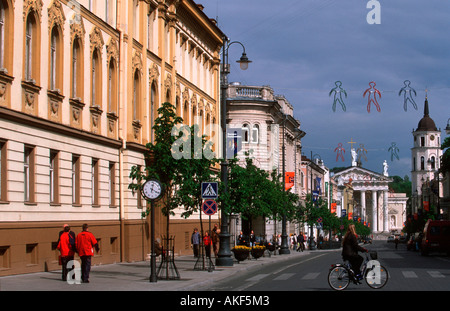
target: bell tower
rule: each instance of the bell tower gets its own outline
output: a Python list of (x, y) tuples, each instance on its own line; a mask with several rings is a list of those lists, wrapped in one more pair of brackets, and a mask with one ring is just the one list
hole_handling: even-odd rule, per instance
[(417, 129), (412, 132), (414, 141), (411, 149), (412, 161), (411, 179), (412, 185), (412, 212), (413, 214), (423, 207), (423, 203), (422, 184), (433, 179), (439, 168), (442, 151), (440, 148), (441, 144), (441, 139), (440, 137), (441, 131), (437, 129), (435, 123), (429, 115), (429, 105), (427, 96), (426, 95), (424, 106), (424, 117), (419, 121)]

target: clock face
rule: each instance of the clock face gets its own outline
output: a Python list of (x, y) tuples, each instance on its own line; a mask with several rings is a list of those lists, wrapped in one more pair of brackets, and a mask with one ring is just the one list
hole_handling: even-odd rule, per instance
[(162, 187), (160, 183), (158, 181), (154, 180), (150, 180), (146, 182), (145, 182), (143, 186), (143, 193), (144, 197), (148, 199), (153, 200), (157, 198), (161, 195), (162, 191)]

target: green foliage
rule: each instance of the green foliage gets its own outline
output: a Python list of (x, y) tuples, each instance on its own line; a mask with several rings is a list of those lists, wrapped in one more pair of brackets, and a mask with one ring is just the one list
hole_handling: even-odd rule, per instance
[(320, 198), (315, 202), (311, 200), (311, 196), (312, 195), (308, 194), (305, 201), (303, 206), (300, 209), (298, 213), (297, 221), (306, 223), (310, 226), (314, 226), (318, 223), (318, 219), (321, 218), (322, 220), (322, 224), (324, 229), (329, 231), (340, 232), (341, 234), (345, 234), (349, 224), (354, 224), (356, 231), (358, 235), (369, 235), (371, 231), (369, 227), (360, 222), (346, 219), (347, 217), (340, 218), (336, 216), (336, 214), (331, 212), (328, 208), (326, 202)]
[[(177, 116), (173, 106), (169, 103), (165, 102), (158, 110), (159, 117), (155, 119), (155, 124), (153, 128), (155, 135), (154, 143), (147, 143), (146, 147), (147, 149), (144, 155), (147, 163), (144, 172), (137, 166), (132, 166), (129, 177), (133, 180), (128, 187), (134, 192), (141, 189), (144, 182), (149, 179), (154, 178), (159, 179), (165, 190), (165, 203), (162, 210), (165, 215), (172, 214), (172, 210), (177, 207), (175, 202), (172, 199), (173, 182), (179, 173), (183, 163), (174, 159), (171, 153), (172, 145), (178, 137), (172, 136), (172, 128), (183, 122), (182, 118)], [(146, 209), (141, 216), (145, 217), (150, 212)]]
[(401, 177), (397, 176), (393, 176), (393, 182), (389, 182), (389, 188), (393, 190), (396, 193), (406, 193), (407, 197), (411, 197), (411, 188), (412, 190), (411, 182), (406, 174), (406, 176), (402, 179)]
[(450, 172), (450, 136), (447, 136), (441, 146), (441, 150), (443, 150), (444, 151), (442, 157), (442, 162), (440, 170), (440, 172), (445, 173), (446, 173)]
[(284, 192), (281, 176), (274, 171), (270, 173), (257, 167), (253, 162), (252, 158), (247, 155), (244, 166), (239, 165), (237, 158), (229, 160), (228, 191), (229, 192), (225, 193), (223, 183), (220, 184), (220, 192), (219, 201), (221, 205), (225, 204), (228, 208), (227, 212), (240, 214), (244, 219), (261, 216), (270, 219), (280, 219), (284, 214), (293, 216), (297, 208), (298, 196), (289, 192)]
[[(199, 210), (203, 201), (201, 190), (201, 183), (203, 182), (218, 181), (218, 172), (213, 168), (218, 162), (218, 158), (212, 158), (210, 159), (202, 154), (204, 150), (208, 150), (210, 147), (210, 142), (207, 142), (205, 135), (201, 136), (200, 130), (198, 125), (193, 125), (190, 129), (190, 145), (189, 156), (178, 160), (182, 165), (180, 166), (179, 173), (175, 178), (174, 183), (176, 186), (174, 194), (174, 201), (175, 205), (184, 207), (183, 217), (187, 218)], [(197, 146), (193, 143), (196, 139), (201, 141), (201, 145)]]

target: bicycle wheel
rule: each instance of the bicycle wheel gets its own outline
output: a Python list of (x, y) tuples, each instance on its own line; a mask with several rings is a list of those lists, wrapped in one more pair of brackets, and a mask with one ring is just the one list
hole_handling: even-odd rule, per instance
[(389, 275), (387, 270), (384, 266), (380, 265), (379, 264), (379, 268), (377, 267), (372, 268), (367, 270), (366, 274), (365, 275), (365, 279), (368, 286), (374, 289), (379, 289), (385, 286), (389, 278)]
[(328, 282), (331, 288), (335, 290), (343, 290), (347, 288), (350, 282), (349, 274), (348, 270), (344, 267), (340, 266), (333, 267), (335, 268), (330, 269), (328, 276)]

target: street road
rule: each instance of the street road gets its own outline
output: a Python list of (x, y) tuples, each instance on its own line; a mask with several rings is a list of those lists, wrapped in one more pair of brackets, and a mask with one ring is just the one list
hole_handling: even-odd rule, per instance
[[(258, 270), (239, 275), (220, 282), (208, 289), (218, 291), (332, 291), (327, 282), (327, 275), (332, 263), (342, 262), (340, 254), (342, 250), (328, 250), (326, 251), (313, 251), (295, 259), (263, 266)], [(450, 291), (450, 258), (443, 254), (436, 254), (425, 257), (414, 251), (406, 251), (406, 244), (399, 244), (396, 251), (394, 243), (388, 243), (384, 241), (376, 241), (372, 244), (363, 246), (371, 250), (376, 250), (378, 254), (378, 261), (389, 271), (389, 280), (385, 287), (378, 290), (372, 289), (364, 282), (359, 285), (352, 284), (344, 291)]]

